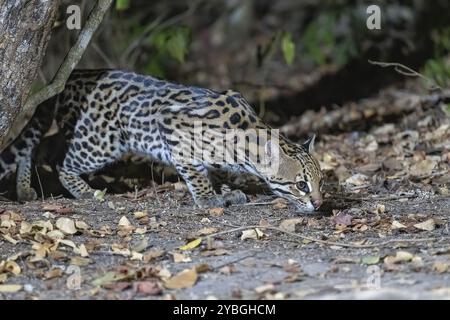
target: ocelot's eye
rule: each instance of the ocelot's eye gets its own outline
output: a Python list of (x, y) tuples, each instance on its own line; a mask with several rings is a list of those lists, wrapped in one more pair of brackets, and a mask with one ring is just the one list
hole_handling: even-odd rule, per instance
[(300, 181), (296, 183), (296, 187), (301, 191), (307, 193), (309, 192), (309, 189), (307, 183), (304, 181)]

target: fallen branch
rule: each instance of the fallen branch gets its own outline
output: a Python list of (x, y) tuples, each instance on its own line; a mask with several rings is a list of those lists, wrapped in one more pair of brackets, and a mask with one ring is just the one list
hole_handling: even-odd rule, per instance
[(396, 196), (376, 197), (359, 197), (361, 198), (354, 197), (350, 197), (335, 195), (329, 197), (330, 199), (334, 199), (352, 201), (362, 202), (363, 201), (392, 201), (404, 199), (409, 199), (416, 198), (419, 196), (415, 195), (404, 195)]
[(204, 238), (211, 238), (222, 235), (250, 229), (264, 229), (276, 231), (297, 238), (311, 242), (332, 246), (336, 246), (343, 247), (359, 249), (375, 248), (384, 246), (395, 243), (403, 243), (432, 242), (440, 240), (445, 240), (450, 239), (450, 236), (444, 237), (427, 238), (407, 239), (392, 239), (378, 243), (374, 244), (354, 244), (338, 242), (324, 240), (318, 239), (311, 237), (298, 234), (281, 229), (277, 227), (267, 226), (252, 225), (248, 226), (238, 227), (208, 235)]
[(43, 102), (63, 91), (66, 82), (72, 72), (80, 60), (88, 45), (91, 40), (94, 33), (102, 21), (106, 12), (112, 4), (113, 0), (98, 0), (91, 12), (82, 30), (81, 30), (76, 42), (71, 48), (59, 68), (51, 83), (29, 97), (26, 102), (21, 111), (22, 114), (33, 109)]

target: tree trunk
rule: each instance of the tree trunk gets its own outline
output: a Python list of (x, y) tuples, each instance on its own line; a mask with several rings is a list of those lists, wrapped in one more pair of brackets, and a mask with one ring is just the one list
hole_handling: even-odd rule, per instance
[(39, 0), (0, 0), (0, 149), (7, 134), (25, 103), (42, 61), (50, 35), (57, 13), (59, 0), (49, 0), (45, 1)]

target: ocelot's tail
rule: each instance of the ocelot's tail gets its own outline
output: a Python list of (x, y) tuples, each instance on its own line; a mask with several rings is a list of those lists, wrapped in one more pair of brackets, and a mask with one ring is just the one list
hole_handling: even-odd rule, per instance
[[(30, 177), (28, 177), (31, 166), (33, 154), (42, 137), (48, 130), (52, 124), (56, 98), (51, 98), (37, 107), (36, 110), (31, 119), (23, 129), (16, 139), (11, 142), (0, 154), (0, 180), (16, 170), (18, 170), (17, 179), (17, 185), (18, 197), (19, 195), (19, 184), (22, 183), (28, 184), (27, 188), (30, 188), (29, 183)], [(25, 178), (28, 182), (20, 181)], [(26, 172), (22, 172), (24, 168)]]

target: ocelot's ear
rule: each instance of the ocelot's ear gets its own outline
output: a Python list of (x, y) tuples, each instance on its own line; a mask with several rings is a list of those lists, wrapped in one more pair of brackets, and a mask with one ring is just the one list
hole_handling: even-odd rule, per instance
[(303, 147), (307, 150), (308, 150), (309, 153), (313, 152), (314, 148), (314, 144), (316, 136), (314, 133), (313, 136), (308, 139), (303, 143)]

